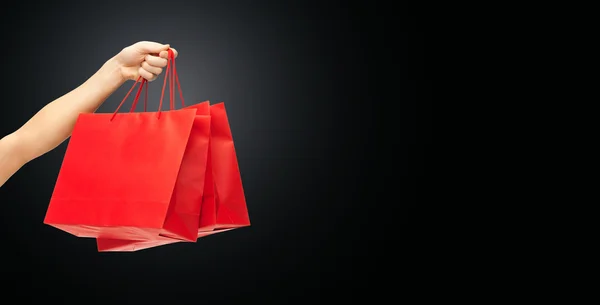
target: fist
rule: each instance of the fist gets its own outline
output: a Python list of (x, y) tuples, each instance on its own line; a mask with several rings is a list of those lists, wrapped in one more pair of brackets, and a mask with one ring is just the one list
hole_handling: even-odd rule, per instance
[(153, 81), (163, 72), (163, 68), (167, 66), (168, 58), (168, 50), (170, 49), (174, 52), (174, 57), (178, 57), (178, 52), (168, 44), (163, 44), (155, 42), (145, 41), (141, 41), (125, 48), (115, 57), (115, 59), (119, 65), (122, 77), (126, 80), (137, 80), (140, 76), (149, 81)]

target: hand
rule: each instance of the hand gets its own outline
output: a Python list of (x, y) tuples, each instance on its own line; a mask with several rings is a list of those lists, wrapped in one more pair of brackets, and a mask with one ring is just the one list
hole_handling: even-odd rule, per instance
[(124, 80), (137, 80), (139, 76), (140, 76), (149, 81), (155, 80), (162, 72), (163, 68), (167, 66), (168, 52), (170, 48), (173, 52), (175, 57), (177, 57), (178, 53), (175, 49), (171, 48), (169, 44), (163, 44), (155, 42), (141, 41), (125, 48), (118, 54), (114, 58), (119, 65), (122, 76)]

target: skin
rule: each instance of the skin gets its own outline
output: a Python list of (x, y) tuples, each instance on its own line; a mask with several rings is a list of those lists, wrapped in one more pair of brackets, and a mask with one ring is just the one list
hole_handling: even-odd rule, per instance
[(27, 163), (52, 150), (69, 138), (79, 114), (95, 112), (107, 98), (128, 80), (137, 80), (139, 75), (149, 81), (155, 80), (162, 72), (167, 63), (168, 54), (167, 50), (171, 49), (176, 57), (178, 52), (167, 44), (145, 41), (141, 41), (125, 48), (113, 57), (106, 61), (98, 71), (78, 87), (46, 105), (17, 130), (10, 134), (0, 139), (0, 187), (21, 168)]

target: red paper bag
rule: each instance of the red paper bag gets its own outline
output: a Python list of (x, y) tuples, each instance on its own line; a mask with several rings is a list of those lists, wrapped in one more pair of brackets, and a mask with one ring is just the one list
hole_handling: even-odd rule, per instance
[[(197, 232), (198, 238), (216, 233), (250, 225), (242, 184), (231, 132), (223, 103), (219, 103), (210, 107), (210, 137), (205, 170), (201, 167), (191, 166), (188, 170), (188, 164), (182, 163), (182, 171), (203, 171), (204, 175), (202, 204)], [(178, 242), (187, 241), (172, 235), (162, 233), (160, 238), (152, 240), (138, 239), (97, 238), (98, 251), (136, 251)], [(174, 92), (174, 82), (177, 83), (183, 106), (184, 102), (174, 60), (173, 61), (170, 88), (170, 97)], [(189, 106), (184, 109), (198, 109), (197, 115), (204, 115), (210, 104), (206, 101), (198, 104)], [(216, 169), (213, 165), (213, 154), (217, 154), (215, 159)], [(166, 77), (170, 74), (167, 70)]]
[(163, 228), (160, 234), (162, 236), (194, 242), (197, 240), (197, 229), (199, 225), (199, 217), (203, 195), (204, 173), (197, 171), (206, 167), (209, 144), (210, 128), (210, 119), (208, 105), (201, 105), (196, 108), (197, 111), (183, 159), (181, 165), (178, 178), (174, 189), (172, 199)]
[(209, 146), (208, 160), (206, 168), (204, 195), (201, 210), (199, 229), (199, 233), (250, 226), (250, 222), (240, 173), (232, 134), (223, 102), (210, 106), (211, 124), (211, 132)]
[[(177, 242), (188, 241), (186, 242), (194, 241), (199, 237), (207, 236), (211, 233), (198, 234), (198, 225), (200, 217), (200, 207), (205, 184), (204, 177), (202, 170), (207, 164), (208, 149), (210, 125), (209, 106), (209, 102), (206, 102), (190, 106), (188, 108), (197, 110), (197, 119), (202, 119), (204, 129), (198, 130), (202, 137), (202, 144), (206, 146), (201, 152), (204, 163), (199, 166), (193, 163), (195, 161), (187, 162), (184, 156), (180, 171), (180, 176), (188, 172), (195, 174), (202, 173), (202, 179), (192, 180), (186, 181), (197, 190), (193, 193), (202, 195), (199, 197), (195, 197), (194, 214), (190, 214), (191, 219), (188, 223), (189, 225), (184, 229), (188, 236), (192, 236), (194, 238), (181, 238), (181, 236), (174, 235), (167, 232), (161, 232), (160, 237), (147, 240), (115, 239), (113, 238), (97, 238), (97, 246), (99, 252), (115, 251), (118, 252), (130, 252), (160, 246)], [(192, 144), (194, 136), (191, 135), (188, 146)], [(170, 207), (170, 212), (176, 209), (173, 203)], [(165, 226), (169, 221), (167, 219)], [(170, 218), (176, 220), (178, 218)]]
[[(203, 190), (200, 186), (204, 181), (204, 174), (185, 169), (192, 168), (205, 168), (207, 155), (210, 120), (209, 115), (197, 116), (197, 109), (185, 109), (162, 112), (162, 95), (158, 112), (130, 113), (116, 113), (135, 86), (136, 82), (114, 114), (82, 114), (78, 119), (71, 137), (46, 215), (44, 223), (81, 237), (107, 238), (112, 239), (159, 240), (161, 235), (192, 241), (196, 240), (200, 206)], [(142, 82), (132, 108), (133, 112), (144, 82)], [(163, 93), (167, 78), (166, 74)]]
[[(231, 132), (223, 103), (218, 103), (210, 107), (211, 121), (211, 131), (205, 177), (204, 192), (200, 214), (200, 222), (198, 230), (198, 238), (250, 225), (245, 198)], [(136, 240), (102, 239), (97, 240), (98, 251), (102, 252), (109, 251), (135, 251), (179, 242), (183, 240), (166, 238), (156, 241), (140, 239)], [(201, 108), (210, 102), (206, 101), (186, 108)]]

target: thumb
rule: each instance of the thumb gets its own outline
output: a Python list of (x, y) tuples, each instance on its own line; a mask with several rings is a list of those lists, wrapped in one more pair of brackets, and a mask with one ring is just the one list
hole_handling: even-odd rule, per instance
[(168, 44), (163, 44), (155, 42), (146, 41), (142, 41), (135, 44), (136, 48), (143, 53), (150, 54), (157, 54), (161, 52), (161, 51), (165, 51), (169, 49), (170, 45)]

